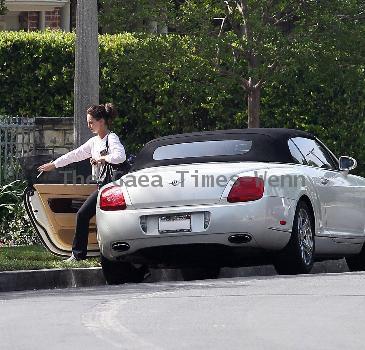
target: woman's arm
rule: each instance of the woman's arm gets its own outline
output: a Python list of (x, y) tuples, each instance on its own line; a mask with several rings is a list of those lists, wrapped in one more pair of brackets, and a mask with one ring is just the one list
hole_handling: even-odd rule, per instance
[(124, 148), (120, 141), (118, 136), (114, 133), (110, 133), (108, 136), (109, 154), (103, 157), (106, 162), (113, 164), (118, 164), (123, 163), (126, 159), (125, 149)]
[(76, 149), (67, 153), (64, 155), (56, 159), (55, 161), (41, 165), (38, 169), (38, 171), (51, 171), (57, 168), (63, 167), (69, 164), (76, 162), (78, 162), (91, 157), (91, 147), (92, 139), (89, 139), (88, 141)]

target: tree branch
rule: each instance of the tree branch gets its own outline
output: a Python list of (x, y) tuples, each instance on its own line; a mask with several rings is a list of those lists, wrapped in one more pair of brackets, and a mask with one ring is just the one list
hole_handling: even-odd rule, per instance
[(243, 27), (244, 29), (244, 33), (248, 41), (251, 42), (253, 41), (252, 32), (250, 27), (248, 23), (248, 8), (247, 1), (245, 0), (240, 0), (239, 2), (237, 1), (236, 0), (237, 8), (242, 17), (244, 25)]
[(268, 1), (268, 2), (264, 8), (263, 13), (262, 11), (262, 15), (261, 17), (264, 24), (265, 22), (265, 24), (269, 22), (269, 18), (268, 13), (269, 13), (269, 9), (272, 7), (273, 3), (274, 0), (272, 0)]
[(246, 78), (242, 78), (242, 80), (241, 78), (242, 84), (246, 91), (250, 91), (251, 89), (251, 84), (250, 80), (252, 79), (247, 80)]
[(361, 20), (365, 19), (365, 10), (364, 10), (354, 15), (338, 15), (337, 17), (341, 20)]
[(240, 77), (240, 74), (236, 72), (232, 69), (228, 69), (225, 67), (219, 66), (221, 67), (217, 67), (218, 71), (220, 76), (234, 78), (232, 79), (236, 79)]
[(274, 62), (267, 66), (267, 69), (265, 73), (263, 73), (263, 74), (259, 81), (255, 84), (254, 88), (259, 88), (265, 85), (267, 81), (268, 75), (273, 72), (275, 71), (278, 66), (278, 61), (274, 61)]
[(224, 3), (225, 3), (227, 8), (230, 15), (234, 12), (233, 11), (231, 7), (232, 6), (230, 6), (228, 1), (224, 1)]
[(306, 1), (304, 0), (300, 0), (296, 7), (294, 8), (290, 11), (285, 13), (282, 17), (278, 18), (277, 19), (274, 15), (272, 18), (274, 20), (273, 25), (277, 25), (285, 22), (286, 21), (298, 11), (300, 10), (303, 5), (305, 5)]

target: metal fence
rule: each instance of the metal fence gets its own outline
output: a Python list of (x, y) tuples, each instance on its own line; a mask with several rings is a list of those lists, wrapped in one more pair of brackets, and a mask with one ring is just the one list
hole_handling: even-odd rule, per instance
[(27, 156), (34, 155), (35, 153), (35, 118), (7, 117), (0, 117), (0, 185), (13, 180), (21, 178), (22, 174), (21, 167), (21, 159)]

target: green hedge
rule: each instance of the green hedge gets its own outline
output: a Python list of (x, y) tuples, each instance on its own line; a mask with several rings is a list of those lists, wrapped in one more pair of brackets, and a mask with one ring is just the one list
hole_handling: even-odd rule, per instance
[[(100, 101), (113, 101), (117, 106), (121, 115), (114, 125), (125, 138), (127, 144), (133, 152), (142, 144), (156, 136), (177, 132), (242, 125), (242, 112), (245, 108), (239, 92), (229, 79), (220, 77), (215, 71), (211, 58), (215, 51), (215, 44), (202, 39), (174, 36), (154, 36), (121, 34), (112, 36), (106, 35), (100, 36)], [(11, 115), (40, 116), (72, 116), (74, 57), (74, 35), (50, 31), (44, 34), (40, 33), (4, 32), (0, 33), (0, 110)]]
[[(160, 135), (206, 129), (246, 127), (246, 105), (245, 96), (239, 81), (219, 75), (214, 66), (213, 60), (216, 50), (216, 42), (176, 35), (154, 36), (131, 34), (100, 36), (100, 101), (114, 101), (120, 112), (120, 118), (116, 121), (115, 128), (125, 139), (129, 151), (134, 152), (145, 142)], [(266, 85), (262, 95), (262, 127), (294, 127), (314, 132), (333, 148), (336, 154), (350, 154), (358, 159), (361, 173), (365, 174), (365, 152), (363, 146), (365, 142), (365, 89), (364, 68), (352, 63), (344, 67), (334, 62), (326, 64), (326, 59), (314, 57), (310, 65), (299, 61), (287, 66), (284, 72)], [(73, 116), (74, 35), (57, 32), (36, 33), (12, 32), (0, 32), (0, 112), (12, 115), (41, 116)]]
[(34, 116), (71, 116), (73, 112), (73, 99), (72, 95), (74, 67), (74, 35), (51, 32), (44, 34), (20, 32), (0, 32), (0, 111), (9, 115)]
[(166, 36), (138, 36), (129, 34), (111, 35), (102, 36), (100, 41), (101, 89), (101, 101), (107, 101), (112, 100), (118, 106), (120, 117), (116, 125), (121, 134), (125, 135), (128, 145), (141, 144), (157, 136), (173, 133), (232, 126), (240, 127), (242, 123), (240, 119), (241, 111), (246, 108), (237, 90), (230, 80), (220, 77), (215, 70), (211, 58), (215, 51), (215, 45), (197, 38), (181, 37), (172, 35)]
[(341, 67), (341, 65), (332, 64), (325, 68), (314, 66), (309, 69), (304, 66), (289, 67), (284, 75), (266, 89), (263, 95), (263, 111), (262, 116), (263, 124), (269, 127), (276, 127), (280, 126), (305, 130), (313, 133), (323, 141), (337, 156), (348, 155), (357, 159), (359, 165), (355, 173), (365, 176), (365, 74), (364, 67), (353, 66)]

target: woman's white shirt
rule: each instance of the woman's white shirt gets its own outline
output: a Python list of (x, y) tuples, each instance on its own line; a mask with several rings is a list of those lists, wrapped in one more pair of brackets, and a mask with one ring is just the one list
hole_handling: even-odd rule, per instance
[(106, 141), (108, 136), (108, 153), (105, 157), (105, 161), (109, 163), (116, 164), (123, 163), (126, 159), (125, 149), (121, 143), (118, 136), (114, 133), (110, 133), (101, 139), (98, 135), (93, 137), (76, 149), (67, 153), (64, 155), (58, 158), (53, 162), (56, 168), (60, 168), (72, 163), (81, 161), (86, 159), (91, 158), (98, 160), (100, 157), (100, 152), (106, 149)]

